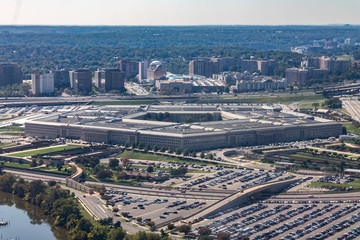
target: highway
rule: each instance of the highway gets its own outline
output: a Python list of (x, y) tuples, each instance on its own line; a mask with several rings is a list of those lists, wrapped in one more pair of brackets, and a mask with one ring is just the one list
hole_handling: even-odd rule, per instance
[[(119, 191), (124, 191), (130, 193), (136, 194), (153, 196), (162, 197), (167, 197), (186, 198), (204, 200), (219, 200), (230, 195), (227, 193), (223, 193), (207, 191), (188, 191), (184, 193), (177, 190), (150, 188), (131, 186), (120, 185), (102, 182), (96, 182), (88, 181), (84, 184), (93, 184), (104, 185), (108, 189)], [(54, 180), (58, 182), (65, 183), (66, 176), (63, 176), (49, 173), (49, 174), (31, 171), (18, 169), (9, 169), (5, 168), (4, 172), (8, 172), (22, 177), (27, 180), (38, 180), (49, 181)]]
[(351, 115), (353, 119), (359, 122), (360, 122), (360, 102), (355, 98), (343, 98), (341, 99), (344, 107)]

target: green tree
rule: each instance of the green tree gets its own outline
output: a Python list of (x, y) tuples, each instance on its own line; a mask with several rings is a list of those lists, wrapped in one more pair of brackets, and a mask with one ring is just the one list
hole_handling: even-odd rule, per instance
[(167, 226), (168, 230), (172, 230), (175, 229), (175, 225), (171, 223), (170, 222)]
[(112, 169), (116, 169), (119, 165), (119, 160), (115, 158), (114, 159), (110, 159), (109, 162), (109, 167)]
[(31, 164), (30, 162), (30, 167), (36, 167), (37, 166), (37, 162), (36, 159), (32, 159)]
[(108, 226), (98, 225), (96, 225), (88, 235), (88, 239), (91, 240), (106, 240), (108, 236), (109, 228)]
[(185, 148), (182, 153), (184, 157), (185, 156), (188, 156), (189, 154), (189, 150), (186, 148)]
[(201, 236), (207, 236), (211, 235), (212, 231), (209, 227), (200, 227), (198, 231), (198, 234)]
[(156, 144), (153, 148), (154, 153), (155, 152), (159, 151), (159, 148)]
[(201, 152), (200, 157), (201, 158), (205, 158), (205, 156), (204, 152)]
[(183, 225), (182, 225), (178, 227), (178, 231), (185, 234), (186, 236), (189, 232), (190, 234), (191, 228), (191, 226), (186, 224), (185, 224)]
[(147, 168), (147, 172), (150, 173), (154, 172), (154, 170), (153, 166), (148, 166)]
[(107, 240), (120, 240), (124, 239), (126, 235), (125, 231), (121, 228), (115, 228), (113, 229), (109, 232)]
[(181, 149), (179, 148), (178, 147), (175, 151), (176, 156), (177, 155), (180, 155), (181, 153)]
[(220, 232), (216, 235), (216, 239), (219, 240), (231, 240), (231, 236), (230, 233), (226, 232)]

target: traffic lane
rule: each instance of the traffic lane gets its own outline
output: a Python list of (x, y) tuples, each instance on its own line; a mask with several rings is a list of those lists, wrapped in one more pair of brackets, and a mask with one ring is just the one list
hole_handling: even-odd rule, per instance
[(5, 169), (2, 171), (16, 175), (25, 179), (32, 180), (36, 180), (51, 181), (51, 180), (63, 183), (67, 182), (66, 181), (66, 176), (62, 177), (53, 176), (42, 174), (36, 173), (32, 173), (21, 171), (6, 169)]
[(179, 198), (200, 199), (219, 200), (225, 197), (229, 196), (229, 194), (225, 193), (212, 192), (200, 191), (191, 191), (187, 190), (185, 193), (181, 193), (181, 191), (179, 190), (167, 189), (169, 190), (150, 188), (135, 187), (120, 185), (106, 183), (92, 182), (87, 181), (86, 183), (102, 185), (104, 185), (110, 189), (114, 191), (119, 191), (136, 194), (153, 196), (164, 197), (175, 197), (175, 196)]

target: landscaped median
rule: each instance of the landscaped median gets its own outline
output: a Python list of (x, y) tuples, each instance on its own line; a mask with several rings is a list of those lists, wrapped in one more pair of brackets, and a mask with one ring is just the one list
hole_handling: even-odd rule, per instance
[(34, 156), (38, 155), (51, 153), (63, 151), (80, 148), (82, 146), (74, 145), (65, 145), (61, 146), (58, 146), (45, 148), (33, 150), (28, 150), (10, 154), (7, 156), (22, 157), (27, 157)]

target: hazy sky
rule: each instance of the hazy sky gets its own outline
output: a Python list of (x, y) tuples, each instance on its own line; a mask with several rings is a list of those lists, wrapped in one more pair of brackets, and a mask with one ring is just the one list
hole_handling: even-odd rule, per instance
[(18, 24), (25, 25), (221, 25), (225, 24), (238, 25), (287, 25), (291, 24), (308, 25), (315, 25), (341, 23), (360, 24), (360, 0), (0, 0), (0, 25)]

